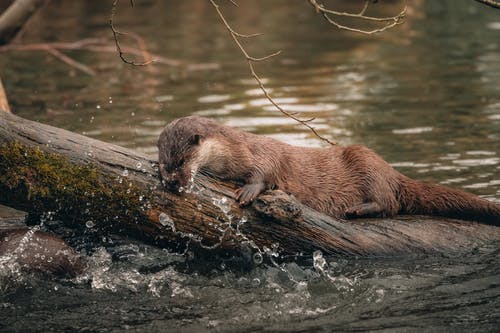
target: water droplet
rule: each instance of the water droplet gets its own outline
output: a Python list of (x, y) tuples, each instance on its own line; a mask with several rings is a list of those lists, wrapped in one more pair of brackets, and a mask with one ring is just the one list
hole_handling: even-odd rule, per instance
[(92, 220), (88, 220), (85, 224), (87, 228), (92, 228), (96, 225), (95, 224)]
[(126, 169), (124, 169), (122, 173), (122, 176), (127, 177), (129, 175), (129, 171)]
[(256, 278), (252, 279), (251, 283), (252, 287), (257, 287), (259, 286), (261, 282), (259, 278)]
[(159, 216), (159, 222), (162, 226), (166, 227), (169, 226), (175, 233), (175, 224), (171, 217), (164, 213), (161, 213)]
[(100, 109), (102, 107), (100, 105), (96, 105), (96, 109)]
[(136, 168), (139, 169), (142, 167), (142, 163), (139, 162), (136, 164)]
[(213, 199), (213, 204), (217, 207), (226, 215), (230, 212), (231, 208), (231, 205), (228, 201), (226, 197), (223, 197), (219, 199)]
[(263, 261), (263, 257), (261, 253), (257, 252), (255, 254), (254, 252), (253, 259), (254, 263), (257, 265), (261, 264)]
[(321, 251), (319, 250), (313, 252), (313, 264), (314, 268), (320, 271), (324, 271), (324, 269), (327, 263), (323, 256)]

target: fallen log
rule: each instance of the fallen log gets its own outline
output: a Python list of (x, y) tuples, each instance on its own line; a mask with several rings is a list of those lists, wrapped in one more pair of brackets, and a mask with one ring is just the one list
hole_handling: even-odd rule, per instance
[(308, 253), (319, 249), (326, 254), (372, 256), (441, 251), (460, 251), (490, 241), (500, 239), (500, 228), (471, 222), (415, 216), (404, 216), (391, 219), (373, 219), (346, 221), (336, 220), (312, 210), (280, 191), (265, 192), (250, 207), (240, 208), (234, 199), (234, 190), (237, 185), (197, 176), (192, 184), (181, 193), (167, 193), (160, 187), (156, 157), (147, 156), (125, 148), (93, 139), (61, 129), (24, 119), (6, 112), (0, 112), (0, 203), (29, 212), (31, 219), (55, 218), (80, 227), (119, 233), (124, 232), (159, 243), (183, 244), (188, 240), (203, 248), (234, 249), (244, 246), (264, 252), (278, 250), (283, 254)]

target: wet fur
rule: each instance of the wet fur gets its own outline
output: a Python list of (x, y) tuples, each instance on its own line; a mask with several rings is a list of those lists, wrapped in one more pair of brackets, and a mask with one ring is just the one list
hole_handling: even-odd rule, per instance
[(415, 181), (399, 173), (374, 152), (366, 147), (358, 145), (343, 147), (314, 148), (293, 146), (268, 137), (256, 135), (223, 125), (204, 117), (192, 116), (178, 119), (167, 125), (161, 134), (158, 143), (161, 176), (167, 187), (173, 190), (186, 185), (191, 175), (191, 170), (228, 180), (244, 182), (244, 186), (237, 191), (236, 196), (240, 203), (247, 204), (265, 189), (280, 189), (295, 196), (301, 202), (317, 210), (337, 218), (378, 216), (389, 217), (398, 214), (416, 214), (433, 215), (480, 221), (496, 225), (500, 225), (500, 206), (471, 194), (442, 186), (427, 184)]

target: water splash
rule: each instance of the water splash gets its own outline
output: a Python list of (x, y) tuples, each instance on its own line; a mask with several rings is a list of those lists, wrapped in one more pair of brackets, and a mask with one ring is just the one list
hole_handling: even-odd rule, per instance
[[(183, 274), (178, 272), (172, 267), (168, 267), (157, 272), (148, 274), (142, 273), (135, 267), (117, 265), (113, 260), (112, 255), (104, 248), (100, 246), (88, 260), (88, 268), (86, 273), (75, 280), (79, 283), (85, 283), (90, 282), (92, 289), (101, 290), (107, 290), (115, 293), (124, 290), (136, 293), (146, 291), (155, 297), (161, 297), (164, 293), (165, 287), (170, 290), (170, 297), (192, 298), (193, 294), (185, 282), (186, 278)], [(136, 245), (127, 245), (129, 252), (127, 259), (131, 257), (140, 257), (144, 255)]]
[(197, 173), (197, 171), (193, 169), (190, 172), (190, 177), (187, 182), (186, 186), (183, 186), (179, 187), (179, 193), (185, 192), (185, 193), (198, 195), (198, 194), (202, 193), (203, 189), (203, 188), (198, 186), (195, 182), (195, 177)]
[[(354, 291), (354, 287), (357, 282), (357, 278), (350, 279), (342, 275), (335, 276), (331, 274), (331, 270), (321, 251), (318, 250), (313, 253), (313, 265), (314, 269), (331, 282), (332, 282), (335, 287), (339, 290), (347, 291), (352, 292)], [(333, 266), (335, 267), (335, 262)]]
[(19, 259), (27, 249), (30, 245), (31, 240), (33, 239), (34, 235), (40, 228), (38, 225), (26, 231), (26, 232), (20, 240), (18, 246), (14, 250), (10, 252), (0, 256), (0, 291), (3, 292), (11, 287), (16, 285), (24, 281), (24, 276), (22, 271), (22, 267), (19, 263)]
[(159, 216), (159, 221), (162, 226), (167, 227), (169, 227), (175, 234), (176, 230), (175, 223), (171, 217), (165, 213), (161, 212)]

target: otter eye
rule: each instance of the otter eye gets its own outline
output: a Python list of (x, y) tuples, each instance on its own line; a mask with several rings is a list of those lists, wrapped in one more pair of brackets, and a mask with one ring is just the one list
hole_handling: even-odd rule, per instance
[(179, 166), (182, 166), (184, 163), (185, 162), (183, 158), (179, 160)]

